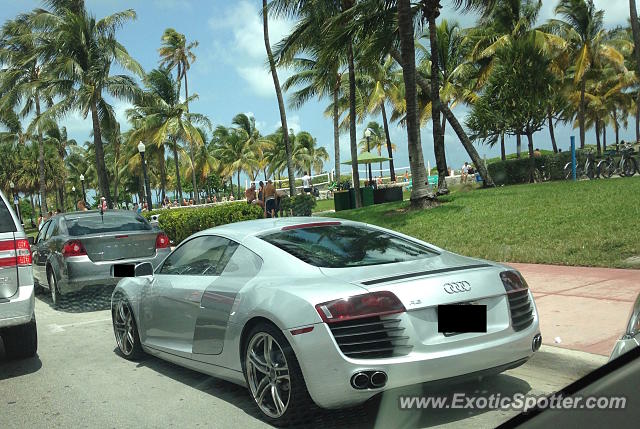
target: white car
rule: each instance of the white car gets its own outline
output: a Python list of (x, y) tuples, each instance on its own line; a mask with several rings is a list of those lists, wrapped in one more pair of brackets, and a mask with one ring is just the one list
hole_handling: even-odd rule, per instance
[(272, 423), (283, 424), (305, 417), (313, 403), (324, 408), (338, 408), (361, 403), (387, 389), (473, 374), (498, 373), (525, 363), (541, 345), (537, 310), (527, 284), (516, 270), (499, 264), (457, 255), (429, 244), (392, 231), (357, 222), (312, 217), (256, 220), (231, 224), (203, 231), (184, 240), (155, 271), (147, 264), (114, 266), (115, 277), (127, 277), (118, 283), (112, 297), (113, 326), (119, 351), (127, 358), (137, 358), (144, 352), (198, 371), (247, 386), (264, 417)]
[(37, 350), (37, 330), (34, 309), (35, 305), (34, 284), (32, 269), (32, 256), (29, 242), (20, 222), (12, 209), (11, 204), (0, 190), (0, 336), (3, 341), (6, 355), (10, 358), (23, 358), (35, 355)]

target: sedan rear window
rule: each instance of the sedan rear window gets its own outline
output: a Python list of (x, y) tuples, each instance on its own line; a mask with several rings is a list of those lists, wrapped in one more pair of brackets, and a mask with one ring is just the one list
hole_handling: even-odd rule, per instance
[(136, 214), (107, 212), (102, 217), (99, 213), (80, 216), (76, 218), (66, 219), (65, 222), (69, 235), (74, 236), (80, 236), (94, 234), (117, 232), (144, 231), (148, 231), (152, 230), (151, 225), (141, 216)]
[(259, 237), (305, 262), (318, 267), (331, 268), (339, 268), (375, 265), (408, 261), (427, 258), (436, 254), (432, 249), (401, 237), (371, 228), (351, 225), (337, 225), (333, 226), (291, 228)]
[(16, 226), (9, 210), (1, 197), (0, 199), (0, 233), (9, 232), (16, 232), (17, 230)]

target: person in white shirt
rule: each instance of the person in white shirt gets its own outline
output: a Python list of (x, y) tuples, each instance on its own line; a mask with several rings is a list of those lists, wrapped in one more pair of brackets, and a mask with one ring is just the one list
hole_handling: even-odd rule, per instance
[(465, 162), (461, 170), (461, 182), (464, 183), (468, 180), (467, 179), (469, 171), (469, 167), (468, 162)]
[(302, 178), (303, 185), (303, 189), (305, 193), (311, 193), (312, 189), (311, 188), (311, 177), (310, 177), (308, 172), (305, 171), (305, 173), (303, 177)]

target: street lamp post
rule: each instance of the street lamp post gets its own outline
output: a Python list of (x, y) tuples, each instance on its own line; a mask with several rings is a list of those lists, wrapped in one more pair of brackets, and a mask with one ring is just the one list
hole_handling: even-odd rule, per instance
[(83, 174), (81, 174), (80, 177), (79, 176), (81, 182), (82, 188), (83, 202), (86, 208), (87, 203), (86, 198), (85, 187), (84, 182), (85, 178)]
[[(370, 150), (369, 144), (371, 135), (371, 132), (369, 128), (368, 127), (365, 131), (365, 135), (367, 146), (367, 152), (371, 151)], [(372, 172), (371, 165), (369, 162), (368, 166), (369, 180), (370, 186), (372, 183)]]
[(13, 181), (11, 181), (10, 184), (11, 191), (12, 197), (14, 200), (14, 204), (16, 209), (16, 213), (20, 222), (22, 224), (22, 220), (19, 207), (19, 201), (17, 193), (14, 192), (15, 185)]
[(141, 156), (141, 160), (143, 171), (144, 180), (147, 197), (147, 207), (150, 212), (152, 209), (152, 199), (150, 187), (145, 160), (144, 156), (145, 150), (145, 146), (141, 140), (137, 146)]
[(74, 210), (77, 210), (77, 195), (75, 186), (72, 186), (73, 198), (74, 198), (73, 205)]

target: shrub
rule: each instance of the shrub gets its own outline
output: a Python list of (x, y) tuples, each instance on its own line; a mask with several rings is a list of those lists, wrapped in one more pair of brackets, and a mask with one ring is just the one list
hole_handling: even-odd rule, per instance
[(177, 244), (194, 233), (217, 226), (247, 220), (258, 219), (263, 217), (263, 211), (261, 207), (243, 202), (238, 202), (234, 203), (226, 203), (213, 206), (197, 208), (172, 209), (158, 210), (142, 213), (149, 220), (153, 214), (159, 215), (158, 221), (161, 229), (167, 234), (174, 244)]
[[(514, 159), (509, 159), (505, 161), (499, 161), (488, 164), (488, 170), (496, 185), (505, 185), (525, 183), (529, 182), (530, 176), (530, 170), (528, 154), (523, 154), (524, 158)], [(549, 172), (551, 180), (564, 180), (564, 167), (571, 159), (571, 152), (561, 152), (556, 154), (552, 153), (535, 158), (536, 167), (540, 169), (543, 165), (545, 170)], [(584, 164), (586, 158), (586, 154), (580, 150), (576, 152), (576, 160), (578, 164)]]
[(298, 194), (292, 197), (283, 197), (281, 200), (280, 207), (287, 215), (291, 211), (294, 216), (311, 216), (313, 208), (315, 208), (316, 204), (316, 198), (312, 195), (302, 193), (304, 194)]

